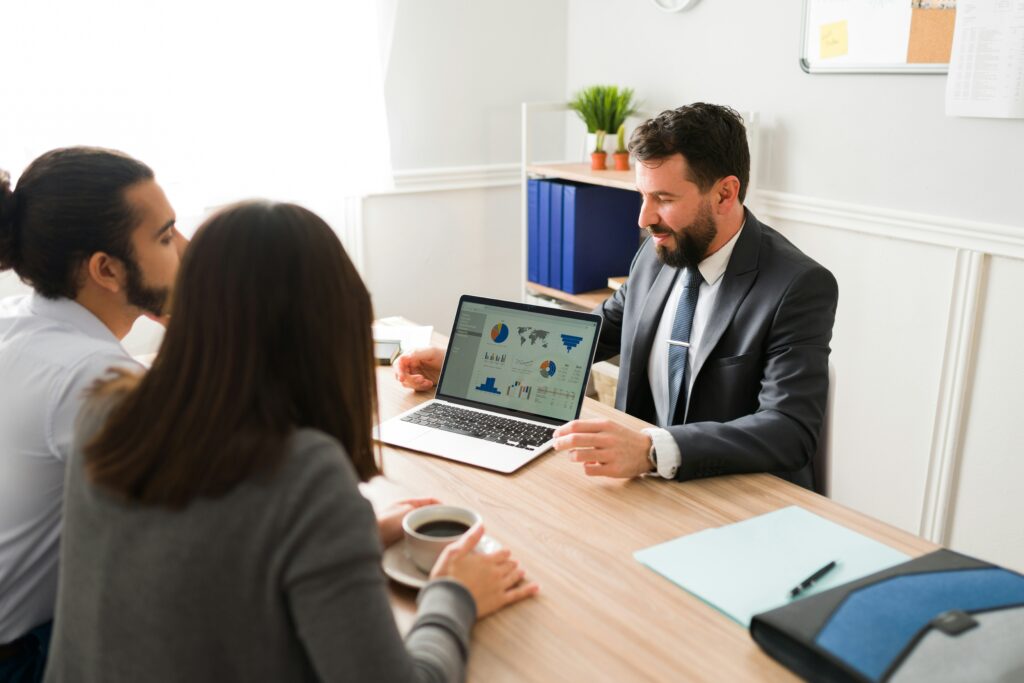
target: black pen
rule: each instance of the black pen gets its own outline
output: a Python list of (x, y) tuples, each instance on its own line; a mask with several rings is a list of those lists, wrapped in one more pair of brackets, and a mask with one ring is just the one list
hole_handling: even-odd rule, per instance
[(822, 578), (829, 572), (836, 567), (836, 561), (831, 561), (823, 567), (818, 570), (790, 591), (790, 597), (793, 599), (808, 589)]

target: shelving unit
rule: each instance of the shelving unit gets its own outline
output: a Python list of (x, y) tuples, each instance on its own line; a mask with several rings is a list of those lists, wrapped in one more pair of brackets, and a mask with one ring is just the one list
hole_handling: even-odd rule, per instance
[[(520, 272), (522, 274), (524, 295), (540, 296), (560, 304), (590, 310), (610, 296), (614, 290), (608, 288), (575, 294), (526, 281), (527, 266), (528, 202), (527, 182), (530, 177), (554, 178), (595, 185), (635, 191), (635, 171), (591, 170), (589, 163), (577, 162), (556, 162), (546, 163), (532, 162), (530, 156), (530, 125), (532, 117), (544, 113), (556, 113), (569, 111), (568, 102), (549, 102), (545, 103), (523, 103), (521, 109), (521, 248)], [(746, 127), (751, 158), (750, 181), (747, 195), (750, 202), (755, 183), (758, 154), (758, 116), (756, 112), (741, 112)], [(651, 118), (651, 114), (638, 111), (635, 116), (644, 119)]]
[[(521, 194), (522, 207), (521, 218), (522, 249), (520, 273), (523, 273), (524, 293), (553, 301), (558, 304), (589, 310), (594, 308), (612, 294), (613, 290), (606, 288), (578, 294), (573, 294), (554, 288), (527, 281), (525, 277), (527, 254), (527, 180), (531, 177), (555, 178), (595, 185), (635, 191), (634, 171), (597, 171), (591, 170), (589, 163), (578, 162), (532, 163), (529, 152), (531, 118), (541, 113), (556, 113), (569, 111), (568, 102), (550, 102), (546, 103), (522, 103)], [(646, 113), (637, 113), (642, 117), (648, 117)]]
[(530, 164), (527, 168), (527, 174), (567, 180), (601, 186), (636, 191), (634, 169), (627, 171), (619, 171), (611, 170), (599, 171), (591, 170), (589, 163), (558, 163), (556, 164)]
[(526, 291), (532, 295), (550, 299), (560, 303), (568, 304), (588, 311), (593, 309), (614, 293), (612, 289), (606, 288), (577, 294), (573, 294), (536, 283), (526, 281)]
[[(616, 171), (612, 170), (593, 171), (588, 163), (555, 163), (551, 164), (530, 164), (527, 168), (527, 177), (535, 176), (561, 179), (601, 186), (630, 190), (635, 190), (634, 171)], [(582, 309), (591, 310), (613, 294), (613, 289), (605, 288), (577, 294), (573, 294), (554, 288), (527, 281), (525, 286), (528, 293), (555, 301), (562, 304), (568, 304)]]

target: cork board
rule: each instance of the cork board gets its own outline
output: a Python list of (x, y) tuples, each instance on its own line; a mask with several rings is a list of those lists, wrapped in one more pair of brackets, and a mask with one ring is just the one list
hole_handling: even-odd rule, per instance
[(907, 63), (929, 63), (948, 64), (950, 60), (956, 12), (955, 8), (933, 8), (913, 7), (912, 12), (907, 59)]

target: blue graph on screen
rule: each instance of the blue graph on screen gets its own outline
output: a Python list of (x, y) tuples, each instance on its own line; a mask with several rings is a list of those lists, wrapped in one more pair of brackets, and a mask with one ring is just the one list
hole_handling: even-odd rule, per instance
[(502, 393), (495, 385), (496, 378), (492, 377), (487, 377), (485, 382), (475, 388), (476, 390), (499, 395)]
[(492, 327), (490, 334), (492, 340), (496, 343), (500, 344), (506, 341), (509, 335), (509, 327), (504, 323), (498, 323)]
[(581, 343), (583, 339), (582, 337), (565, 334), (560, 334), (563, 345), (566, 347), (566, 352), (570, 352), (577, 346)]

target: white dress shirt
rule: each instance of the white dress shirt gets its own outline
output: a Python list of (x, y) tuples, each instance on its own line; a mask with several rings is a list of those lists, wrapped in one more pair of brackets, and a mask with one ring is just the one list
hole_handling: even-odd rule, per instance
[(83, 306), (69, 299), (48, 300), (36, 293), (0, 300), (0, 644), (8, 643), (53, 617), (58, 577), (58, 557), (65, 464), (71, 446), (74, 424), (85, 390), (112, 366), (140, 369), (108, 328)]
[[(650, 435), (657, 454), (657, 475), (666, 478), (674, 478), (681, 461), (681, 453), (676, 441), (664, 427), (670, 426), (672, 416), (668, 414), (670, 406), (669, 387), (668, 352), (676, 311), (684, 283), (681, 269), (667, 298), (660, 322), (655, 334), (648, 363), (648, 377), (652, 392), (659, 428), (645, 428), (644, 432)], [(694, 381), (693, 368), (703, 335), (713, 310), (722, 279), (743, 226), (722, 248), (700, 262), (697, 267), (703, 278), (700, 288), (691, 327), (687, 360), (687, 401)]]

